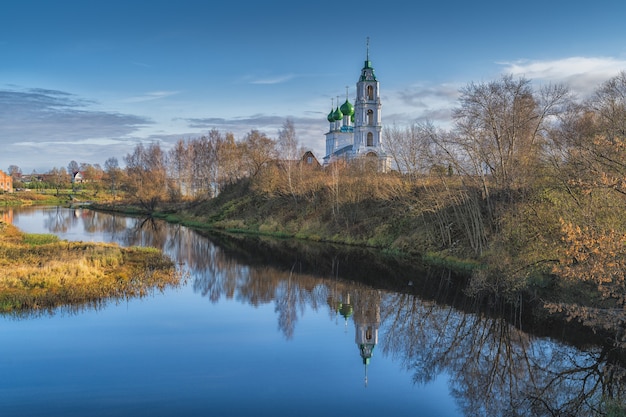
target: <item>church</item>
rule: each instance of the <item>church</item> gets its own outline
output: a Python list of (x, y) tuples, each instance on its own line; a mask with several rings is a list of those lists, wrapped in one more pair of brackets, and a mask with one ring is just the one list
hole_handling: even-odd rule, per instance
[(369, 57), (369, 41), (368, 43), (366, 59), (359, 78), (356, 84), (356, 98), (353, 105), (349, 100), (347, 90), (345, 102), (339, 106), (339, 98), (336, 106), (331, 106), (331, 110), (327, 117), (329, 124), (329, 130), (326, 134), (326, 155), (323, 159), (324, 167), (337, 159), (342, 158), (348, 161), (352, 161), (358, 158), (366, 158), (377, 163), (378, 171), (385, 172), (389, 170), (390, 159), (382, 146), (381, 135), (382, 131), (379, 83), (377, 79)]

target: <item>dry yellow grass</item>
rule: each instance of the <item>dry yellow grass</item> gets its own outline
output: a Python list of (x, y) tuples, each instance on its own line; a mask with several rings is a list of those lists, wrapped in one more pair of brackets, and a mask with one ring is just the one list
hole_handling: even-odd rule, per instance
[(8, 312), (35, 309), (52, 309), (60, 305), (77, 304), (85, 304), (108, 298), (124, 298), (142, 296), (153, 290), (178, 285), (179, 279), (172, 261), (166, 258), (157, 249), (136, 247), (126, 248), (111, 244), (89, 243), (60, 241), (45, 235), (30, 235), (23, 233), (11, 225), (0, 222), (0, 312)]

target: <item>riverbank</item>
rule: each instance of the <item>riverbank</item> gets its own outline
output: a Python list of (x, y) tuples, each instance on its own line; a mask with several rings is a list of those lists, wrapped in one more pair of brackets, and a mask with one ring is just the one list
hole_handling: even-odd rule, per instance
[[(537, 197), (525, 196), (522, 203), (510, 203), (508, 194), (492, 194), (489, 199), (481, 198), (480, 190), (467, 189), (452, 178), (446, 183), (430, 182), (410, 183), (398, 176), (346, 176), (338, 189), (329, 181), (327, 173), (312, 173), (295, 193), (280, 192), (265, 178), (245, 179), (227, 187), (215, 198), (184, 201), (160, 202), (150, 213), (130, 200), (114, 205), (94, 204), (95, 209), (148, 215), (194, 228), (367, 247), (411, 262), (416, 261), (449, 268), (469, 276), (468, 292), (478, 297), (485, 296), (514, 303), (521, 299), (532, 305), (537, 315), (550, 316), (556, 320), (576, 319), (588, 325), (595, 331), (619, 332), (612, 320), (602, 319), (602, 312), (613, 306), (612, 300), (603, 299), (600, 288), (588, 280), (561, 274), (566, 267), (577, 268), (567, 250), (577, 247), (566, 239), (566, 229), (560, 222), (560, 213), (554, 209), (555, 201), (560, 201), (559, 189)], [(594, 312), (593, 320), (576, 314), (578, 306), (590, 307), (582, 310)]]
[(84, 204), (96, 201), (106, 201), (103, 197), (98, 198), (94, 193), (78, 192), (74, 192), (68, 189), (57, 193), (55, 190), (23, 191), (18, 191), (11, 193), (0, 193), (0, 207), (30, 206), (35, 205), (60, 205), (64, 206), (76, 204)]
[(216, 230), (231, 233), (239, 233), (280, 238), (290, 238), (302, 240), (372, 248), (401, 257), (417, 259), (467, 273), (482, 266), (480, 260), (460, 243), (452, 249), (438, 245), (432, 238), (433, 225), (422, 209), (425, 202), (422, 195), (405, 195), (401, 198), (370, 198), (360, 202), (342, 202), (333, 206), (323, 189), (314, 199), (309, 198), (293, 199), (285, 196), (260, 193), (251, 182), (244, 180), (225, 190), (215, 198), (160, 203), (153, 211), (148, 211), (141, 205), (129, 199), (115, 203), (96, 203), (91, 205), (95, 210), (117, 212), (130, 215), (145, 215), (201, 230)]
[(18, 313), (36, 310), (50, 310), (63, 305), (79, 306), (84, 305), (97, 305), (107, 299), (116, 298), (141, 297), (153, 291), (177, 285), (179, 281), (173, 262), (156, 249), (135, 247), (125, 248), (110, 244), (60, 241), (55, 235), (26, 234), (22, 232), (12, 225), (0, 222), (0, 279), (0, 313)]

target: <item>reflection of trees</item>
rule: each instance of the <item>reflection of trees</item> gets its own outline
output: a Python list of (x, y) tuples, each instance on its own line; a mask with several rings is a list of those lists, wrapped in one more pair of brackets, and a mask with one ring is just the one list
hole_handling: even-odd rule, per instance
[(377, 350), (396, 359), (412, 374), (415, 384), (428, 383), (443, 373), (450, 377), (450, 390), (466, 416), (488, 415), (591, 416), (602, 410), (604, 399), (622, 400), (626, 394), (624, 387), (624, 359), (616, 348), (587, 346), (582, 349), (531, 335), (520, 330), (529, 318), (518, 309), (501, 307), (495, 302), (487, 307), (463, 296), (463, 282), (446, 271), (418, 269), (376, 256), (369, 251), (351, 250), (347, 251), (328, 245), (307, 245), (293, 241), (281, 242), (259, 239), (248, 240), (210, 239), (182, 226), (81, 210), (78, 217), (70, 210), (50, 210), (46, 218), (46, 226), (50, 231), (65, 230), (81, 220), (86, 230), (100, 231), (113, 240), (129, 245), (148, 245), (162, 249), (185, 268), (194, 290), (215, 303), (223, 297), (256, 306), (274, 303), (279, 328), (286, 338), (293, 337), (299, 319), (306, 309), (328, 309), (331, 319), (343, 315), (346, 321), (353, 320), (358, 333), (362, 324), (376, 323), (380, 312), (380, 338)]
[(300, 312), (302, 313), (306, 304), (306, 293), (300, 290), (300, 286), (294, 282), (292, 274), (289, 274), (288, 278), (280, 282), (276, 289), (275, 310), (278, 314), (278, 324), (279, 328), (285, 335), (287, 339), (291, 339), (293, 336), (298, 316), (298, 307), (300, 307)]
[(123, 239), (126, 245), (147, 246), (161, 249), (165, 249), (165, 246), (168, 241), (169, 231), (169, 227), (165, 223), (156, 221), (151, 217), (146, 218), (134, 218), (132, 223)]
[(43, 226), (48, 232), (58, 234), (66, 233), (72, 228), (82, 225), (84, 231), (91, 234), (100, 233), (105, 237), (105, 240), (121, 243), (125, 243), (123, 236), (127, 233), (128, 221), (133, 221), (128, 216), (105, 213), (102, 213), (83, 208), (71, 209), (60, 207), (51, 207), (47, 208), (35, 207), (20, 207), (18, 213), (28, 214), (34, 212), (44, 212)]
[[(621, 399), (625, 393), (623, 360), (610, 348), (588, 347), (582, 351), (572, 346), (533, 336), (520, 330), (526, 318), (519, 309), (503, 306), (493, 302), (487, 310), (475, 300), (465, 297), (459, 283), (446, 271), (438, 273), (408, 269), (413, 278), (410, 286), (398, 287), (397, 291), (381, 291), (357, 281), (348, 281), (337, 269), (337, 257), (325, 257), (313, 251), (315, 261), (294, 252), (289, 259), (284, 252), (272, 249), (282, 262), (262, 251), (254, 254), (242, 248), (240, 253), (213, 247), (210, 267), (195, 273), (194, 288), (204, 293), (210, 292), (213, 300), (223, 296), (254, 305), (274, 301), (280, 329), (287, 338), (292, 338), (298, 318), (306, 308), (328, 308), (333, 318), (340, 314), (354, 321), (357, 331), (367, 331), (368, 323), (376, 323), (375, 306), (380, 306), (382, 336), (380, 342), (383, 353), (394, 357), (412, 374), (415, 383), (428, 383), (441, 374), (450, 375), (450, 390), (464, 414), (468, 416), (501, 415), (516, 416), (528, 415), (545, 416), (597, 416), (605, 398)], [(319, 276), (309, 268), (313, 263), (327, 274)], [(358, 268), (377, 270), (380, 264), (372, 266), (365, 263)], [(343, 270), (350, 270), (344, 256)], [(406, 283), (406, 276), (396, 281)]]
[(46, 211), (46, 217), (44, 220), (44, 227), (52, 233), (62, 233), (67, 232), (71, 225), (77, 221), (73, 215), (72, 211), (59, 207), (55, 207), (50, 209)]
[(85, 231), (92, 233), (100, 232), (107, 236), (107, 240), (115, 241), (125, 234), (128, 226), (127, 216), (122, 216), (115, 214), (107, 214), (86, 210), (81, 210), (84, 227)]
[(590, 348), (585, 352), (545, 339), (535, 339), (520, 330), (501, 317), (490, 317), (483, 314), (469, 314), (406, 294), (392, 294), (385, 300), (383, 315), (387, 332), (383, 343), (385, 352), (401, 360), (404, 366), (413, 373), (414, 381), (424, 384), (443, 372), (451, 376), (450, 388), (464, 414), (468, 416), (503, 415), (519, 416), (524, 415), (547, 416), (560, 415), (593, 416), (605, 397), (618, 398), (623, 396), (623, 369), (616, 358), (610, 358), (610, 349)]

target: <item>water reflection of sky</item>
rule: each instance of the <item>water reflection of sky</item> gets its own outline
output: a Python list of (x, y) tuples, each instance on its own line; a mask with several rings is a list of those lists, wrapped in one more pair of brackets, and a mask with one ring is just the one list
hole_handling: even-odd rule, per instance
[(352, 412), (409, 415), (429, 409), (445, 415), (453, 415), (454, 403), (446, 399), (445, 381), (417, 388), (410, 383), (410, 377), (383, 355), (376, 355), (370, 366), (368, 387), (363, 386), (363, 366), (354, 342), (353, 329), (346, 333), (342, 324), (329, 320), (326, 312), (307, 311), (301, 319), (293, 339), (288, 341), (276, 330), (274, 306), (249, 307), (233, 300), (225, 300), (213, 305), (187, 289), (171, 294), (111, 306), (99, 311), (86, 311), (75, 316), (42, 317), (30, 320), (1, 320), (0, 327), (5, 342), (0, 349), (3, 376), (0, 388), (3, 415), (153, 415), (348, 415)]
[[(603, 389), (621, 392), (621, 380), (604, 378), (611, 369), (603, 352), (595, 348), (582, 352), (563, 344), (523, 333), (503, 320), (463, 313), (450, 307), (403, 292), (383, 291), (360, 284), (266, 265), (258, 259), (270, 262), (267, 252), (256, 254), (238, 247), (218, 247), (202, 236), (179, 226), (157, 226), (134, 219), (83, 210), (73, 211), (51, 208), (43, 210), (15, 210), (14, 224), (31, 233), (58, 233), (63, 239), (115, 241), (124, 244), (147, 244), (162, 248), (179, 262), (186, 274), (186, 284), (146, 298), (111, 302), (100, 309), (22, 319), (0, 318), (0, 332), (7, 343), (0, 344), (0, 405), (3, 415), (81, 416), (138, 415), (390, 415), (457, 416), (490, 415), (556, 415), (575, 410), (577, 415), (590, 415)], [(358, 337), (372, 328), (380, 333), (367, 369), (359, 351)], [(345, 269), (351, 259), (336, 257), (332, 268)], [(455, 291), (443, 278), (437, 292)], [(270, 248), (277, 257), (290, 256)]]
[[(7, 342), (0, 349), (3, 379), (0, 383), (0, 402), (4, 415), (153, 415), (337, 415), (341, 414), (454, 415), (455, 403), (448, 398), (445, 377), (425, 386), (414, 386), (408, 373), (401, 370), (390, 358), (375, 350), (367, 371), (368, 383), (365, 387), (365, 369), (355, 341), (355, 327), (324, 305), (316, 309), (307, 307), (299, 311), (292, 337), (288, 339), (277, 325), (276, 302), (263, 302), (254, 306), (223, 294), (216, 303), (194, 290), (192, 273), (187, 286), (148, 298), (110, 303), (102, 310), (85, 310), (77, 314), (59, 314), (23, 320), (1, 319), (0, 331)], [(125, 241), (128, 235), (86, 231), (93, 220), (85, 221), (79, 213), (58, 213), (54, 207), (39, 212), (15, 213), (14, 224), (26, 231), (36, 233), (58, 233), (63, 239)]]

